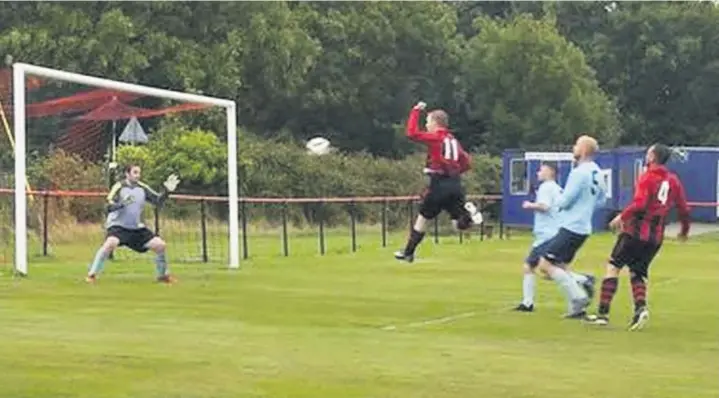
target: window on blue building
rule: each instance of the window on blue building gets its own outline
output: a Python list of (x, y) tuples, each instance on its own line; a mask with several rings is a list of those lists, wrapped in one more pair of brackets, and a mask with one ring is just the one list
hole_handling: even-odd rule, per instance
[(523, 159), (512, 159), (510, 162), (510, 193), (513, 195), (525, 195), (529, 193), (528, 163)]

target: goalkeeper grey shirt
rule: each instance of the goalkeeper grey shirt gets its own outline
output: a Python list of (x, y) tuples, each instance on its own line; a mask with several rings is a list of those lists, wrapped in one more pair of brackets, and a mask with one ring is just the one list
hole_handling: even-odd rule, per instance
[(127, 229), (141, 229), (146, 227), (142, 221), (142, 215), (146, 201), (156, 205), (161, 205), (166, 196), (166, 193), (160, 194), (153, 190), (147, 185), (141, 182), (133, 183), (124, 180), (115, 184), (110, 191), (107, 197), (108, 207), (108, 214), (106, 224), (106, 228), (115, 227), (121, 227)]

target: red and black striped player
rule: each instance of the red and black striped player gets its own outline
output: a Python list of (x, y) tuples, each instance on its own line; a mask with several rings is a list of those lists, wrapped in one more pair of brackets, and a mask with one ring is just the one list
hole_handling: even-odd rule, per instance
[(423, 171), (429, 178), (429, 184), (423, 193), (418, 217), (412, 229), (405, 249), (395, 253), (395, 259), (413, 262), (415, 250), (424, 237), (427, 221), (435, 218), (444, 210), (448, 212), (456, 227), (462, 231), (482, 222), (482, 217), (472, 202), (466, 202), (465, 194), (461, 181), (461, 175), (469, 170), (471, 158), (465, 151), (449, 129), (448, 114), (442, 110), (433, 110), (428, 113), (426, 121), (426, 131), (420, 130), (419, 125), (420, 114), (426, 107), (425, 102), (419, 102), (412, 109), (407, 122), (406, 133), (411, 140), (424, 143), (428, 147), (426, 166)]
[(681, 230), (677, 238), (682, 241), (686, 240), (690, 226), (689, 208), (682, 183), (676, 175), (668, 170), (665, 166), (671, 156), (672, 150), (665, 145), (655, 144), (648, 149), (646, 156), (646, 170), (637, 181), (633, 201), (609, 224), (613, 228), (621, 229), (606, 269), (606, 275), (602, 283), (598, 314), (588, 316), (586, 320), (597, 325), (608, 325), (610, 305), (617, 290), (619, 272), (625, 264), (630, 270), (632, 292), (634, 303), (634, 314), (628, 330), (640, 330), (650, 318), (646, 300), (648, 271), (650, 264), (660, 249), (664, 236), (666, 218), (672, 208), (676, 206), (681, 224)]

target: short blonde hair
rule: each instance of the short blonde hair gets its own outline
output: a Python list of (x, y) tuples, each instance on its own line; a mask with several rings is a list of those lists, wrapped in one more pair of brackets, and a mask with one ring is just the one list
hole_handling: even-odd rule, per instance
[(438, 125), (442, 127), (447, 128), (449, 125), (449, 118), (448, 114), (444, 110), (438, 109), (430, 112), (429, 112), (428, 116)]
[(592, 155), (599, 151), (599, 147), (598, 143), (596, 139), (586, 134), (581, 136), (577, 140), (577, 144), (585, 148), (587, 155)]

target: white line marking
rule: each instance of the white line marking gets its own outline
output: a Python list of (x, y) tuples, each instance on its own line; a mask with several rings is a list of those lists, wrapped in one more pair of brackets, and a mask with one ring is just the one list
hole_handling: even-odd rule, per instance
[[(440, 324), (450, 323), (455, 321), (474, 317), (480, 314), (491, 315), (506, 312), (508, 312), (512, 309), (503, 307), (501, 308), (491, 308), (484, 311), (471, 311), (447, 316), (408, 323), (399, 325), (393, 324), (380, 327), (381, 330), (390, 331), (396, 330), (400, 328), (414, 328)], [(664, 286), (675, 284), (679, 282), (680, 278), (672, 278), (654, 283), (649, 282), (649, 287)]]
[(679, 278), (672, 278), (670, 279), (669, 279), (653, 283), (650, 280), (649, 283), (647, 285), (649, 286), (647, 287), (656, 286), (663, 286), (667, 285), (674, 284), (678, 283), (680, 280)]
[[(454, 322), (452, 321), (473, 317), (478, 314), (474, 311), (470, 311), (472, 312), (467, 312), (443, 317), (430, 319), (406, 324), (400, 326), (410, 328), (417, 327)], [(388, 325), (380, 328), (383, 330), (395, 330), (399, 327), (396, 325)]]

